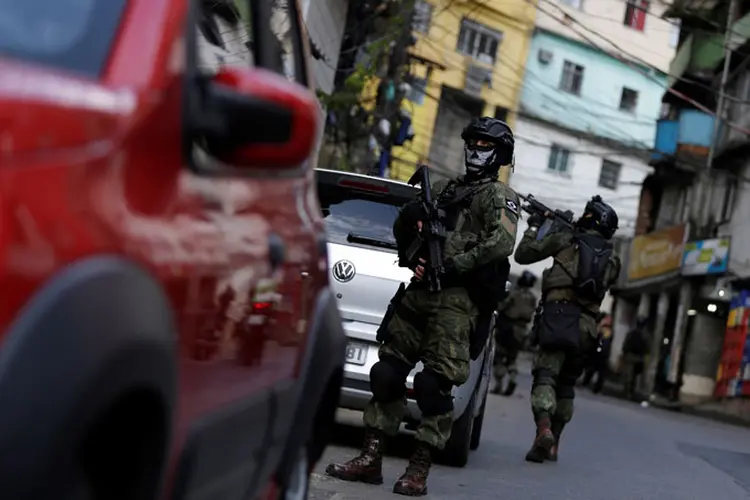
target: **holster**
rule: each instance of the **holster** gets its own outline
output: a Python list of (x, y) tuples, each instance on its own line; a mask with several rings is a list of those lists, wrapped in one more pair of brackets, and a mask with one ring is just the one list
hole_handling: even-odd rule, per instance
[(399, 306), (406, 292), (406, 286), (402, 281), (396, 293), (392, 298), (387, 308), (380, 325), (377, 330), (376, 340), (381, 343), (387, 342), (389, 338), (388, 326), (396, 312), (397, 307)]
[(540, 316), (538, 335), (540, 348), (573, 351), (579, 350), (581, 334), (580, 330), (581, 306), (573, 302), (557, 301), (545, 303), (543, 312)]

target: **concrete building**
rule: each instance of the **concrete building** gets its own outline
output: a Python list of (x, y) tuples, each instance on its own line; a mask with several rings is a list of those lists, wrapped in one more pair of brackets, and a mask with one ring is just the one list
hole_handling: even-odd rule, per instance
[(532, 39), (525, 69), (521, 102), (521, 112), (556, 124), (571, 131), (573, 135), (587, 134), (593, 137), (614, 141), (612, 145), (622, 149), (624, 144), (638, 150), (647, 150), (653, 146), (655, 126), (659, 115), (666, 77), (654, 69), (643, 65), (629, 65), (588, 44), (570, 39), (538, 27)]
[[(413, 32), (418, 41), (412, 49), (412, 91), (404, 104), (404, 109), (411, 113), (415, 137), (406, 147), (395, 147), (391, 171), (391, 177), (406, 180), (411, 176), (418, 161), (428, 163), (445, 173), (463, 173), (463, 143), (459, 134), (472, 116), (488, 115), (507, 119), (513, 127), (518, 106), (523, 72), (535, 15), (534, 4), (525, 2), (482, 2), (475, 0), (452, 2), (418, 0)], [(508, 169), (502, 169), (501, 178), (507, 181)]]
[[(537, 15), (536, 26), (558, 34), (566, 38), (586, 43), (581, 33), (594, 39), (608, 50), (617, 51), (613, 45), (621, 47), (641, 61), (666, 73), (672, 60), (679, 36), (679, 19), (661, 19), (667, 8), (667, 2), (655, 0), (539, 0), (540, 10)], [(559, 23), (560, 16), (566, 14), (580, 23)], [(593, 33), (602, 34), (604, 38)]]
[[(682, 17), (683, 28), (678, 51), (671, 64), (667, 90), (663, 98), (662, 118), (658, 121), (651, 164), (656, 171), (643, 184), (635, 238), (630, 245), (627, 282), (617, 289), (616, 319), (623, 323), (637, 314), (651, 319), (652, 347), (645, 390), (653, 394), (690, 401), (710, 397), (713, 393), (723, 344), (730, 298), (738, 288), (748, 288), (750, 228), (746, 224), (750, 209), (747, 181), (747, 117), (748, 81), (746, 64), (734, 58), (727, 91), (728, 117), (719, 129), (718, 140), (714, 141), (714, 114), (717, 104), (718, 89), (714, 84), (723, 66), (724, 31), (718, 27), (726, 23), (728, 0), (704, 5), (690, 0), (680, 0), (673, 5), (667, 16)], [(729, 49), (736, 49), (737, 58), (745, 52), (750, 31), (750, 16), (743, 7), (732, 25), (733, 36)], [(706, 170), (713, 149), (714, 156), (711, 170)]]

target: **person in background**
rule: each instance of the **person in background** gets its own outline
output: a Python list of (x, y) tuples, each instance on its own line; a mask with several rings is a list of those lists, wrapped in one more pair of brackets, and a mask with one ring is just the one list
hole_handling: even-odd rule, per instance
[(608, 373), (608, 368), (611, 351), (612, 337), (613, 339), (611, 316), (605, 313), (600, 313), (598, 320), (597, 342), (596, 342), (583, 378), (583, 385), (588, 387), (595, 376), (596, 378), (591, 391), (595, 393), (600, 393)]
[[(529, 326), (537, 306), (537, 299), (531, 290), (536, 282), (536, 276), (529, 271), (523, 271), (517, 282), (517, 286), (499, 306), (496, 327), (496, 349), (494, 361), (494, 371), (496, 383), (492, 393), (509, 396), (514, 393), (516, 386), (516, 377), (518, 372), (516, 364), (517, 356), (525, 341)], [(508, 375), (508, 382), (507, 386), (503, 392), (503, 378)]]
[(649, 351), (649, 337), (646, 330), (647, 326), (647, 319), (643, 317), (639, 317), (636, 322), (636, 326), (627, 334), (623, 344), (624, 378), (624, 391), (626, 399), (634, 399), (636, 388), (644, 370), (645, 359)]

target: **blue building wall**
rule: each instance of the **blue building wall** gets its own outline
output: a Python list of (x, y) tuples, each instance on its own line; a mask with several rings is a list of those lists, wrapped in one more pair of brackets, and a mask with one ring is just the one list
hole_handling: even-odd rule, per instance
[[(532, 39), (524, 79), (521, 108), (528, 113), (571, 129), (583, 131), (643, 148), (652, 148), (654, 144), (655, 128), (666, 83), (666, 76), (652, 70), (650, 78), (622, 62), (587, 45), (538, 29)], [(585, 67), (580, 95), (574, 95), (559, 89), (565, 60)], [(619, 107), (623, 86), (639, 92), (636, 113), (621, 111)], [(552, 60), (546, 64), (539, 61), (539, 49), (544, 49), (552, 53)]]

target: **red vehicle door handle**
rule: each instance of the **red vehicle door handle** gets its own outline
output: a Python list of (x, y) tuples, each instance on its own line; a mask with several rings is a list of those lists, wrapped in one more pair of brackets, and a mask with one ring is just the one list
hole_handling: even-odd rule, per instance
[(269, 250), (269, 260), (272, 270), (275, 270), (285, 262), (285, 245), (280, 236), (275, 233), (270, 233), (268, 242)]

